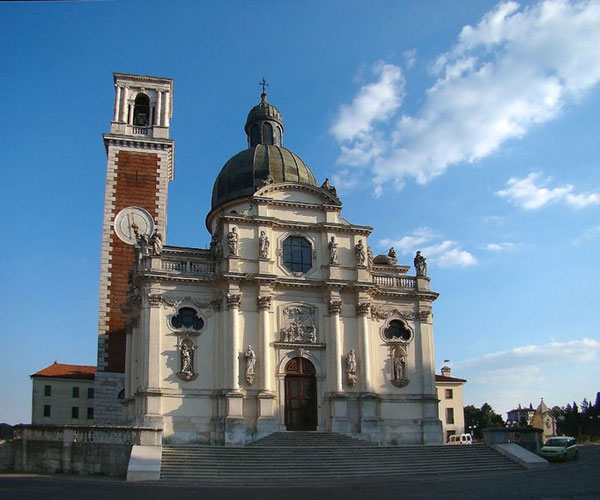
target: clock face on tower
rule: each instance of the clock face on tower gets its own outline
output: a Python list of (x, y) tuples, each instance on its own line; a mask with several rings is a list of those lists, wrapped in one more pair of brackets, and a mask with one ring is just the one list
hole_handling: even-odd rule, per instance
[(154, 225), (152, 217), (147, 211), (139, 207), (126, 207), (117, 214), (114, 221), (114, 228), (117, 235), (122, 241), (130, 245), (134, 245), (136, 241), (135, 229), (137, 228), (138, 233), (147, 237), (151, 235), (154, 229)]

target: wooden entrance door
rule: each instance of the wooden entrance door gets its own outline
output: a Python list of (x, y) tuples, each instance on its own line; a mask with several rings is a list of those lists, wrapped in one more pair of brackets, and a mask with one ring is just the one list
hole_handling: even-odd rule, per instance
[(294, 358), (288, 362), (286, 366), (285, 387), (285, 424), (287, 430), (306, 431), (316, 430), (317, 424), (317, 396), (315, 370), (313, 365), (309, 360), (302, 358)]

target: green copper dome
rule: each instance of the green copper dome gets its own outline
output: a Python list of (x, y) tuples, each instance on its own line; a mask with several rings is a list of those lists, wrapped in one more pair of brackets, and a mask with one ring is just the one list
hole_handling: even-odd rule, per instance
[(231, 200), (251, 195), (259, 188), (267, 184), (285, 182), (302, 183), (317, 186), (314, 175), (300, 157), (282, 146), (284, 129), (282, 115), (276, 107), (267, 102), (267, 94), (263, 92), (260, 103), (251, 109), (244, 127), (248, 138), (248, 149), (241, 151), (226, 162), (214, 183), (212, 198), (212, 208)]
[(254, 147), (244, 150), (231, 158), (223, 167), (214, 184), (212, 198), (212, 208), (236, 198), (252, 195), (258, 188), (267, 183), (292, 182), (303, 183), (317, 186), (315, 178), (308, 166), (303, 162), (301, 158), (289, 150), (279, 146), (260, 144)]

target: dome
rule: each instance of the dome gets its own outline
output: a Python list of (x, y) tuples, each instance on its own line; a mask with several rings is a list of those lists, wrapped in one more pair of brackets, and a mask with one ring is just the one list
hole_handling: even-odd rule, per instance
[(282, 116), (279, 110), (273, 105), (267, 102), (267, 95), (264, 91), (261, 95), (261, 102), (250, 110), (244, 127), (247, 134), (249, 134), (249, 128), (253, 123), (265, 121), (265, 120), (274, 121), (278, 123), (283, 131), (284, 128)]
[(268, 144), (259, 144), (254, 147), (249, 148), (240, 152), (231, 158), (223, 167), (214, 184), (212, 198), (212, 208), (231, 200), (241, 197), (252, 195), (258, 188), (267, 183), (292, 182), (302, 183), (317, 186), (315, 178), (308, 166), (304, 163), (300, 157), (284, 147)]

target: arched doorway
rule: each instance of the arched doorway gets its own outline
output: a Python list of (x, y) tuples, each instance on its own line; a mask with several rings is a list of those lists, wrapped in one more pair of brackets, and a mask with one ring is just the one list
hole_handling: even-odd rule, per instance
[(287, 430), (300, 431), (312, 431), (316, 430), (317, 424), (317, 389), (315, 373), (315, 369), (312, 363), (304, 358), (298, 357), (290, 360), (285, 367), (285, 424)]

